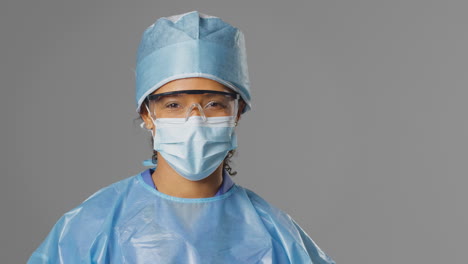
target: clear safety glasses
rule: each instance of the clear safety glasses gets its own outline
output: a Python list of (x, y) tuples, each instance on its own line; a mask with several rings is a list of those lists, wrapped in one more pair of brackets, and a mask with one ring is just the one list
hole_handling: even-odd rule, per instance
[(238, 111), (239, 94), (219, 91), (207, 90), (182, 90), (180, 91), (176, 91), (150, 95), (147, 98), (147, 108), (149, 112), (154, 119), (159, 118), (185, 118), (186, 122), (191, 115), (199, 115), (205, 122), (208, 117), (215, 117), (236, 116)]

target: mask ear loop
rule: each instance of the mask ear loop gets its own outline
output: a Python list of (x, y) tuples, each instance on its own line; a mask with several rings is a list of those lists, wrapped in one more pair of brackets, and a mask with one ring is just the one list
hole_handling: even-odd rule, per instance
[[(142, 161), (144, 166), (149, 166), (153, 167), (157, 166), (157, 157), (156, 157), (153, 155), (152, 159)], [(145, 106), (147, 110), (147, 112), (152, 121), (155, 127), (155, 122), (149, 109), (147, 103), (143, 103)], [(146, 129), (147, 131), (151, 132), (151, 134), (153, 138), (153, 143), (155, 139), (154, 137), (156, 136), (153, 134), (153, 129), (149, 129), (145, 127), (144, 128), (145, 122), (142, 122), (140, 125), (141, 127)]]
[[(145, 106), (147, 110), (147, 112), (152, 121), (155, 127), (155, 122), (149, 109), (147, 104), (145, 102)], [(151, 129), (146, 128), (147, 130), (151, 132), (151, 133), (154, 138), (153, 130)], [(144, 121), (141, 125), (142, 128), (144, 124)]]

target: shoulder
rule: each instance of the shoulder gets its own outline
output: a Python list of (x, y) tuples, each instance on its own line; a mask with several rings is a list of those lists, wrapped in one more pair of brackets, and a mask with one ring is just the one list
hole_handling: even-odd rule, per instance
[(245, 191), (257, 213), (263, 222), (265, 227), (272, 236), (276, 243), (281, 244), (285, 251), (289, 252), (291, 256), (295, 256), (299, 258), (305, 256), (313, 262), (311, 263), (328, 264), (334, 264), (335, 262), (325, 253), (318, 246), (310, 237), (297, 223), (290, 215), (273, 205), (251, 190), (241, 187)]
[(136, 180), (137, 180), (138, 174), (131, 176), (111, 184), (98, 190), (83, 201), (79, 206), (91, 206), (99, 200), (115, 198), (128, 191), (128, 188), (135, 184)]
[(77, 206), (61, 216), (50, 231), (45, 239), (32, 255), (28, 263), (35, 263), (39, 260), (48, 260), (65, 258), (72, 263), (88, 256), (93, 251), (102, 251), (105, 244), (111, 234), (106, 225), (112, 224), (128, 190), (136, 181), (137, 174), (109, 185), (99, 190), (90, 196)]
[(122, 180), (118, 181), (100, 189), (91, 195), (82, 202), (77, 206), (64, 214), (61, 218), (66, 218), (68, 223), (73, 223), (71, 220), (75, 219), (78, 220), (82, 219), (83, 217), (89, 220), (92, 219), (97, 220), (108, 216), (110, 212), (118, 207), (118, 203), (122, 202), (123, 194), (127, 192), (136, 179), (137, 174), (126, 178)]
[(270, 219), (274, 219), (275, 221), (279, 221), (283, 224), (290, 228), (293, 228), (292, 218), (285, 212), (270, 203), (253, 191), (245, 187), (241, 187), (245, 192), (249, 198), (253, 206), (259, 215), (263, 220)]
[[(100, 189), (87, 198), (80, 204), (71, 210), (65, 213), (61, 218), (66, 218), (69, 224), (83, 220), (86, 220), (86, 225), (95, 228), (113, 213), (111, 212), (119, 209), (120, 205), (131, 187), (135, 184), (136, 180), (137, 174), (111, 184)], [(93, 226), (90, 221), (95, 221)]]

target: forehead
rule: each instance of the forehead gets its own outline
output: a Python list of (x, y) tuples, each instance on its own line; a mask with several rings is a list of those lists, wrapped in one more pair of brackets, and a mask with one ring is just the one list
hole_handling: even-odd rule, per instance
[(175, 91), (186, 90), (209, 90), (220, 91), (231, 92), (233, 91), (222, 84), (216, 81), (210, 79), (199, 77), (189, 77), (191, 78), (186, 78), (174, 80), (167, 83), (152, 93), (152, 94), (156, 94)]

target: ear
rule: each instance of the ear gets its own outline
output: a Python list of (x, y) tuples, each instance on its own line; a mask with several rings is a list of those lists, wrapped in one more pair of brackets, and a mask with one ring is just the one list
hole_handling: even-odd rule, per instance
[(241, 115), (246, 105), (245, 101), (244, 100), (240, 100), (239, 103), (239, 109), (237, 115), (237, 121), (238, 123), (241, 117)]
[(148, 113), (146, 106), (145, 108), (146, 102), (143, 102), (140, 108), (140, 115), (144, 122), (146, 128), (152, 130), (154, 129), (154, 125), (152, 120)]

